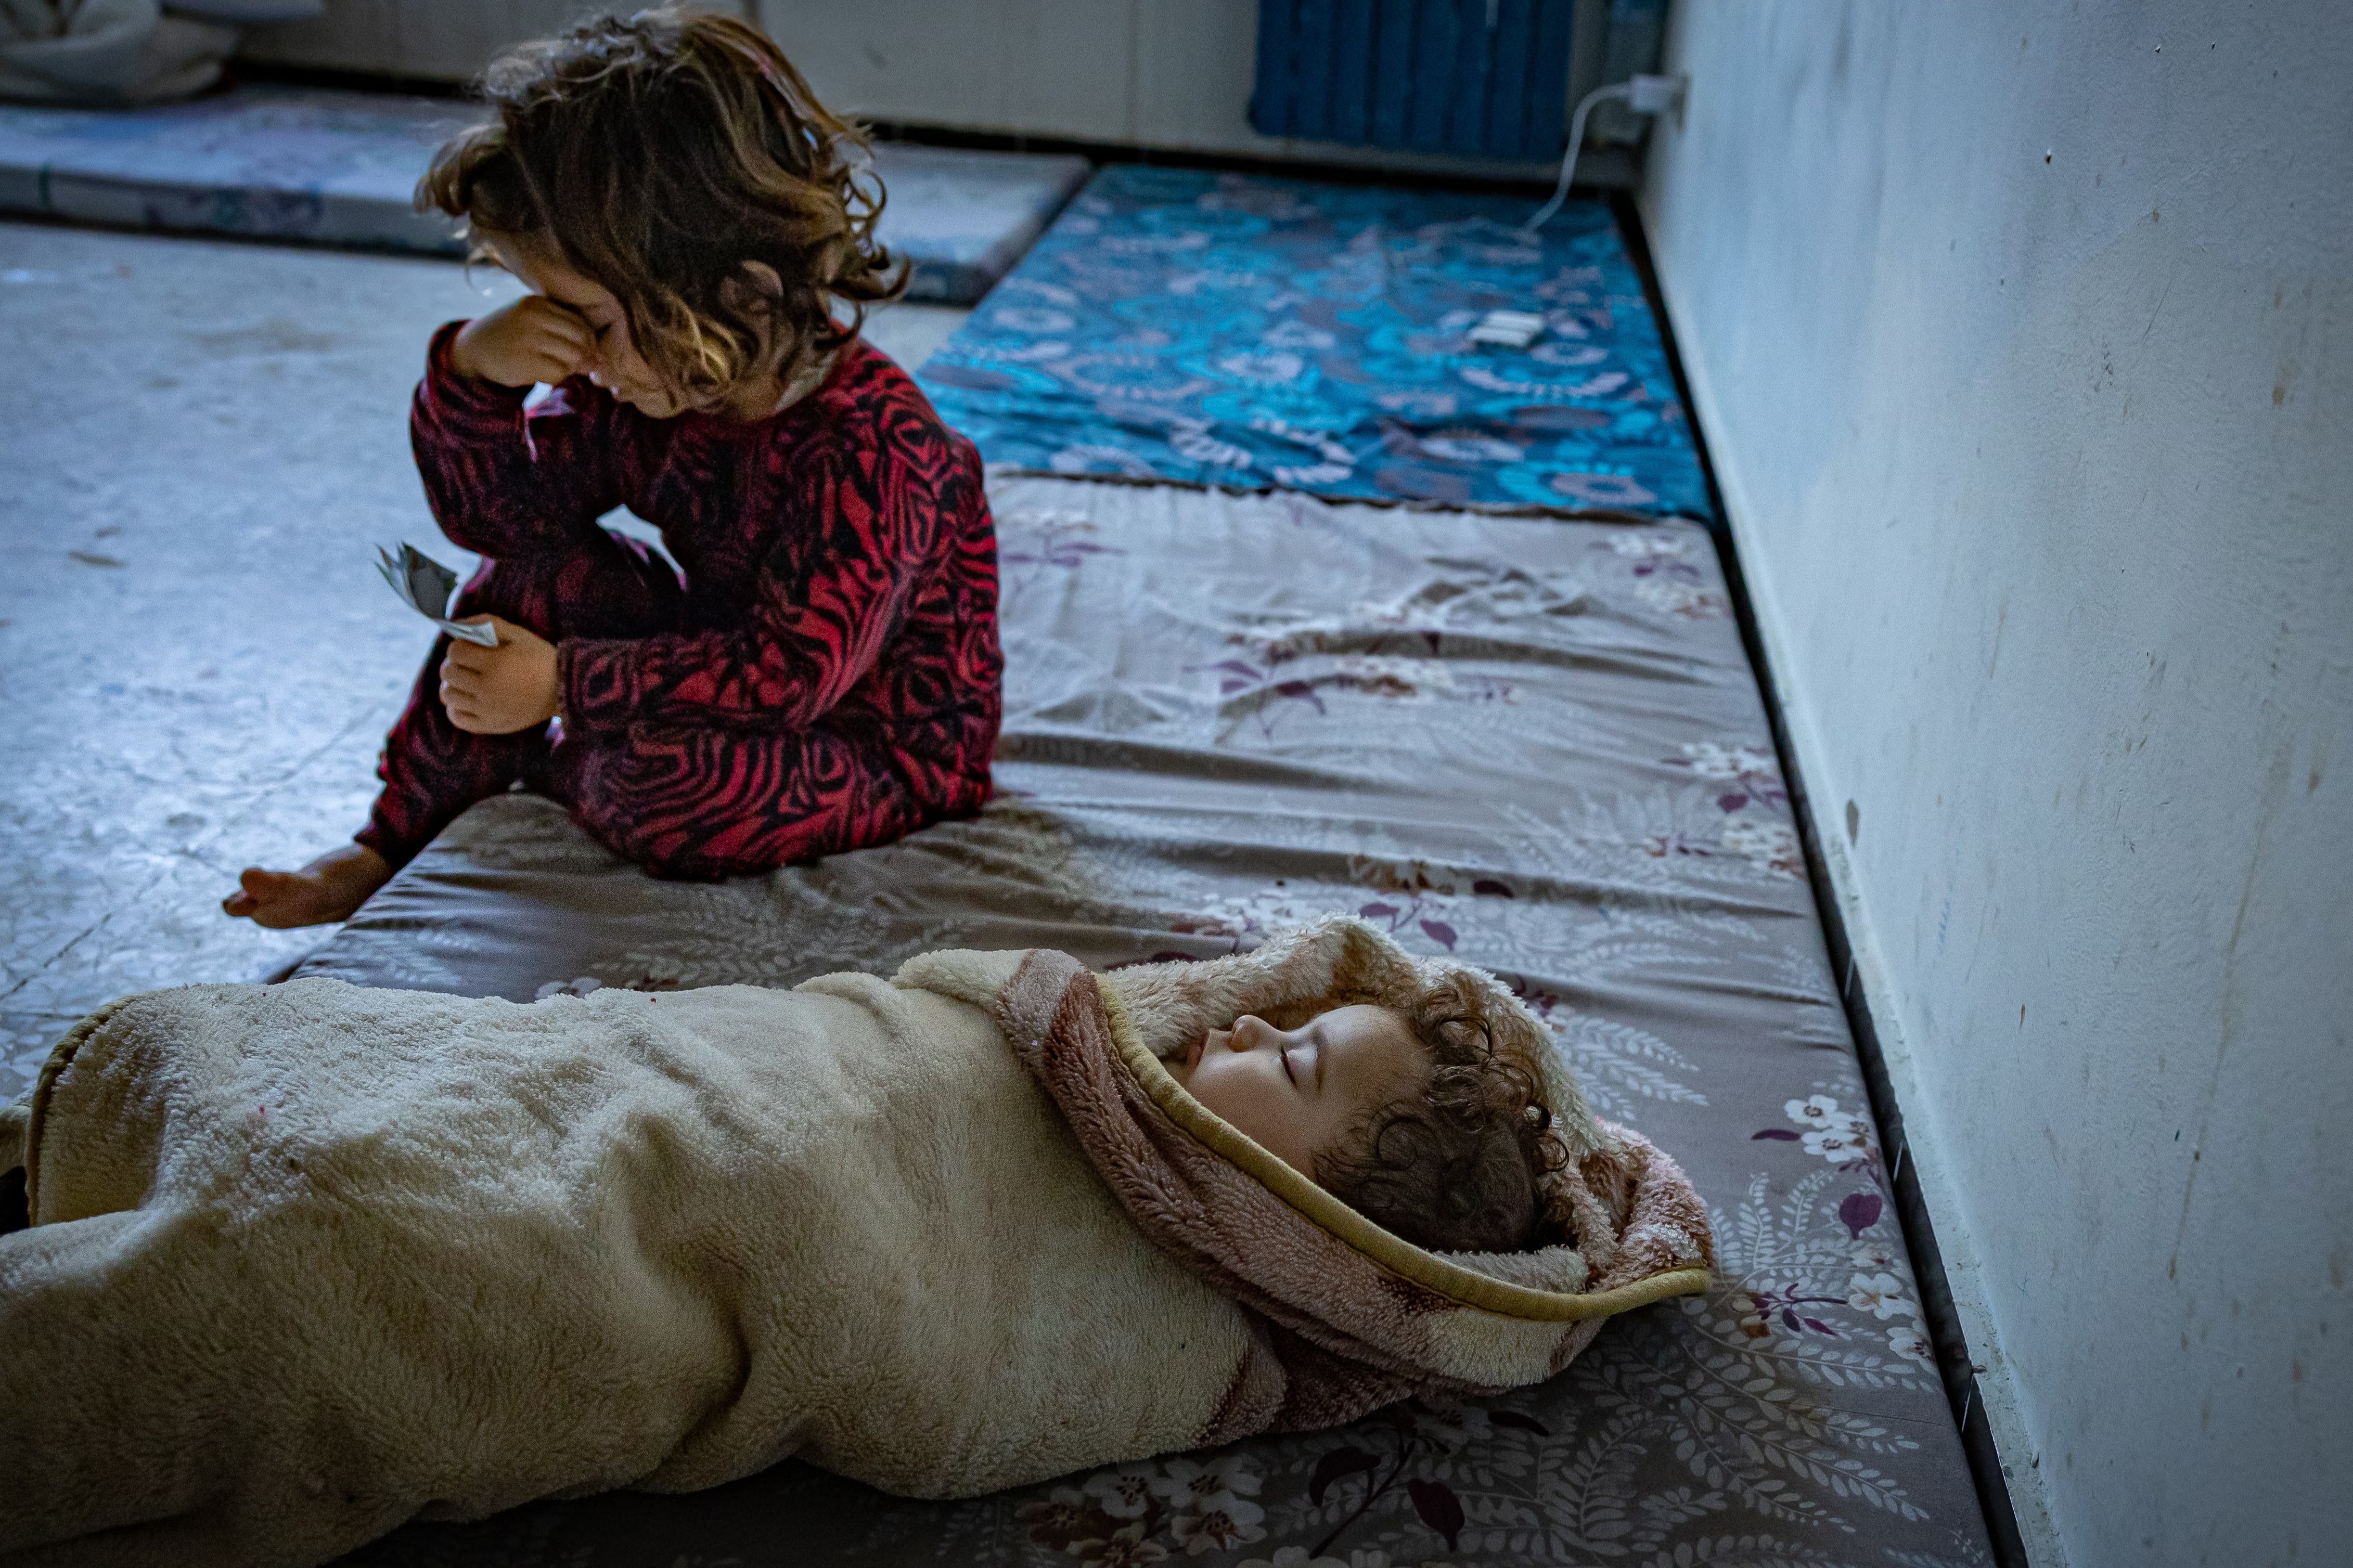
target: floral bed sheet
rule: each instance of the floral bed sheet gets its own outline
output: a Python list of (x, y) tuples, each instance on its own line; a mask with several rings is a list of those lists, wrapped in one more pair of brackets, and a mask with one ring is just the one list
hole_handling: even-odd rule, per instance
[(370, 903), (301, 973), (520, 999), (604, 986), (785, 985), (832, 969), (886, 971), (928, 947), (1058, 945), (1097, 965), (1229, 952), (1283, 923), (1342, 910), (1498, 971), (1546, 1020), (1602, 1112), (1651, 1134), (1681, 1161), (1715, 1208), (1722, 1266), (1714, 1291), (1621, 1317), (1558, 1379), (1503, 1399), (1411, 1404), (1350, 1426), (1124, 1466), (968, 1502), (890, 1499), (793, 1462), (712, 1493), (549, 1501), (471, 1525), (410, 1525), (353, 1562), (622, 1566), (806, 1563), (1397, 1565), (1428, 1563), (1800, 1564), (1950, 1568), (1990, 1562), (1970, 1478), (1936, 1371), (1767, 727), (1706, 531), (1694, 524), (1566, 521), (1014, 477), (996, 480), (1009, 675), (997, 799), (977, 820), (939, 826), (893, 846), (719, 886), (657, 882), (602, 852), (548, 802), (518, 794), (476, 807)]
[[(1517, 195), (1340, 185), (1128, 164), (1103, 169), (919, 376), (943, 413), (994, 462), (1039, 470), (1469, 505), (1628, 508), (1707, 517), (1712, 510), (1659, 331), (1609, 208), (1596, 202), (1570, 203), (1535, 237), (1520, 230), (1535, 204)], [(1541, 315), (1544, 334), (1522, 350), (1472, 343), (1467, 332), (1494, 309)]]

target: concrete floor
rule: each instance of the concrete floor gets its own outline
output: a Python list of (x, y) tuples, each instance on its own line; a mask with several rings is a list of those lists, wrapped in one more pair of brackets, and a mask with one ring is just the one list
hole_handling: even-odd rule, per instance
[[(243, 865), (294, 865), (349, 837), (372, 798), (374, 756), (429, 643), (429, 632), (376, 578), (373, 548), (406, 538), (459, 564), (428, 517), (406, 447), (406, 406), (431, 328), (512, 295), (510, 280), (448, 262), (0, 224), (0, 1103), (27, 1086), (49, 1044), (79, 1016), (117, 994), (166, 984), (264, 978), (318, 944), (333, 928), (271, 933), (218, 913)], [(869, 335), (906, 364), (919, 363), (967, 312), (902, 305), (877, 316)]]

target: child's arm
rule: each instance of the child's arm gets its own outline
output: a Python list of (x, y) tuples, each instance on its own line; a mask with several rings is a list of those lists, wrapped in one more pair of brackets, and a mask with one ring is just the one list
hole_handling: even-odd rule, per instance
[[(746, 622), (732, 630), (619, 640), (568, 639), (561, 645), (559, 675), (565, 721), (574, 726), (616, 727), (639, 721), (778, 731), (801, 730), (831, 710), (871, 670), (901, 626), (908, 605), (963, 537), (956, 523), (982, 506), (979, 468), (932, 420), (883, 421), (881, 453), (833, 447), (811, 459), (811, 522), (828, 535), (805, 587), (781, 582), (773, 564), (765, 571)], [(943, 705), (960, 695), (944, 689)]]
[(578, 373), (593, 349), (593, 333), (575, 311), (533, 294), (469, 322), (450, 323), (436, 333), (412, 408), (412, 445), (431, 510), (448, 538), (463, 547), (496, 558), (563, 546), (580, 529), (620, 503), (602, 419), (605, 401), (572, 388), (564, 417), (533, 419), (527, 431), (522, 402), (533, 383), (561, 384)]

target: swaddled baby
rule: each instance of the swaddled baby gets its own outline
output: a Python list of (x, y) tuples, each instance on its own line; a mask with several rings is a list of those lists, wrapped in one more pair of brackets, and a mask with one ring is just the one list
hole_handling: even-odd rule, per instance
[(301, 982), (152, 992), (93, 1015), (54, 1049), (30, 1102), (0, 1113), (0, 1169), (23, 1164), (30, 1226), (0, 1238), (0, 1552), (38, 1548), (40, 1562), (321, 1563), (414, 1518), (468, 1519), (546, 1495), (714, 1486), (793, 1456), (894, 1492), (968, 1496), (1103, 1463), (1341, 1421), (1423, 1389), (1493, 1390), (1548, 1376), (1614, 1311), (1706, 1284), (1705, 1213), (1672, 1165), (1634, 1135), (1594, 1122), (1526, 1010), (1476, 969), (1411, 957), (1360, 921), (1329, 921), (1229, 959), (1094, 973), (1060, 952), (924, 953), (893, 976), (828, 974), (786, 992), (740, 986), (514, 1003)]
[[(1200, 1035), (1171, 1069), (1171, 1077), (1208, 1110), (1377, 1224), (1413, 1244), (1439, 1251), (1512, 1251), (1533, 1244), (1544, 1219), (1536, 1177), (1565, 1157), (1536, 1085), (1527, 1073), (1496, 1058), (1461, 1000), (1442, 987), (1409, 1012), (1364, 1003), (1310, 1012), (1304, 1022), (1287, 1029), (1251, 1014)], [(0, 1173), (0, 1235), (29, 1226), (24, 1169)]]

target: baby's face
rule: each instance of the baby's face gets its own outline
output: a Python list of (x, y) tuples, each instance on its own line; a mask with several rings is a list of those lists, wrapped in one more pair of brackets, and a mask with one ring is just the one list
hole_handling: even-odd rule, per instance
[(1228, 1030), (1211, 1030), (1170, 1071), (1202, 1105), (1312, 1179), (1317, 1156), (1379, 1106), (1412, 1094), (1429, 1069), (1429, 1059), (1402, 1017), (1387, 1008), (1353, 1005), (1320, 1014), (1292, 1031), (1280, 1030), (1253, 1016), (1243, 1016)]

